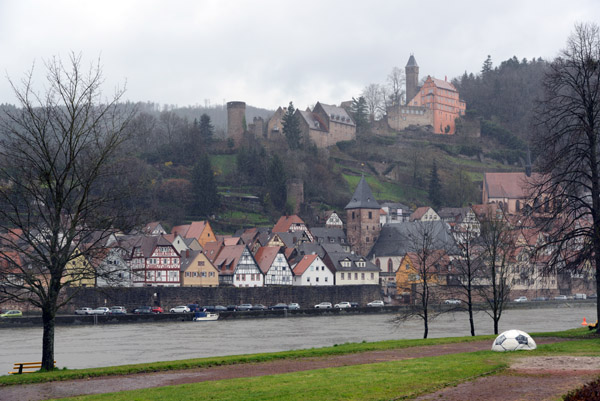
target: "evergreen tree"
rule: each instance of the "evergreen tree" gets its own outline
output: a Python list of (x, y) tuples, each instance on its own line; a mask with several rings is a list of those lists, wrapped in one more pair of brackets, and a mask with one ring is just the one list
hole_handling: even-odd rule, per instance
[(217, 186), (214, 179), (214, 175), (208, 155), (204, 153), (200, 157), (194, 166), (191, 174), (192, 190), (193, 196), (190, 205), (190, 214), (197, 216), (208, 217), (216, 211), (220, 205), (219, 196), (217, 190)]
[(301, 134), (300, 130), (299, 123), (295, 115), (295, 109), (292, 102), (290, 101), (289, 105), (283, 117), (282, 125), (283, 125), (282, 129), (287, 141), (289, 147), (294, 150), (300, 148), (300, 138)]
[(368, 110), (366, 101), (364, 97), (360, 96), (358, 99), (352, 98), (352, 102), (350, 110), (350, 113), (355, 122), (356, 126), (357, 132), (362, 133), (365, 131), (368, 125)]
[(282, 160), (275, 154), (271, 158), (268, 169), (267, 180), (268, 192), (274, 207), (280, 212), (284, 211), (287, 199), (287, 191), (286, 182), (287, 178)]
[[(211, 123), (210, 117), (206, 114), (202, 114), (198, 128), (198, 130), (200, 137), (204, 142), (208, 144), (212, 139), (214, 132), (214, 127)], [(196, 119), (195, 122), (196, 124)]]
[(433, 208), (437, 210), (441, 205), (441, 183), (438, 175), (437, 168), (437, 164), (434, 159), (430, 175), (429, 187), (429, 191), (428, 196), (432, 204)]

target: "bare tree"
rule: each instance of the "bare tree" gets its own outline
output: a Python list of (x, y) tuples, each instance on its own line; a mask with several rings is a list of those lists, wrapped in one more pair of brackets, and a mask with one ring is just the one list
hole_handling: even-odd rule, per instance
[(445, 279), (448, 273), (449, 261), (447, 251), (450, 246), (446, 239), (450, 238), (445, 229), (445, 223), (439, 222), (414, 222), (407, 231), (406, 240), (411, 251), (406, 254), (409, 260), (404, 263), (409, 263), (406, 280), (397, 283), (399, 291), (410, 293), (413, 305), (410, 309), (398, 315), (394, 320), (398, 323), (415, 316), (423, 320), (424, 330), (423, 338), (428, 338), (429, 322), (441, 313), (441, 309), (431, 307), (441, 303), (442, 285), (446, 284)]
[(385, 109), (385, 105), (383, 96), (382, 87), (378, 84), (370, 84), (362, 90), (361, 96), (365, 99), (367, 106), (368, 112), (372, 119), (377, 119)]
[(385, 103), (387, 107), (396, 106), (400, 105), (404, 103), (405, 91), (404, 89), (405, 85), (405, 78), (404, 71), (398, 67), (394, 67), (390, 73), (387, 78), (387, 86), (385, 91), (386, 95)]
[(494, 326), (494, 334), (498, 334), (498, 326), (505, 306), (509, 299), (510, 294), (509, 275), (509, 263), (511, 255), (514, 251), (514, 237), (512, 229), (508, 222), (501, 208), (489, 207), (485, 214), (479, 216), (481, 227), (481, 234), (479, 238), (479, 243), (481, 247), (480, 254), (483, 272), (483, 276), (488, 282), (483, 285), (476, 287), (479, 294), (486, 305), (485, 312), (492, 318)]
[(99, 63), (86, 70), (82, 65), (80, 56), (72, 54), (66, 64), (56, 57), (46, 62), (47, 85), (45, 94), (39, 94), (34, 90), (33, 70), (23, 79), (20, 85), (10, 82), (21, 107), (0, 116), (0, 224), (2, 247), (0, 254), (0, 301), (12, 300), (26, 302), (41, 309), (43, 322), (42, 370), (53, 369), (55, 317), (58, 309), (70, 301), (64, 290), (67, 285), (76, 289), (86, 284), (93, 284), (98, 273), (91, 261), (100, 257), (99, 253), (116, 225), (123, 226), (130, 216), (126, 193), (120, 191), (123, 183), (131, 188), (133, 183), (122, 177), (127, 170), (118, 151), (128, 135), (126, 127), (134, 112), (117, 104), (124, 91), (119, 89), (112, 98), (103, 99), (100, 88), (103, 81)]
[[(534, 212), (548, 217), (539, 229), (549, 233), (548, 239), (541, 247), (552, 250), (549, 266), (560, 271), (577, 271), (589, 264), (595, 274), (596, 292), (600, 291), (600, 54), (600, 27), (595, 24), (581, 24), (575, 26), (575, 31), (568, 39), (566, 47), (551, 64), (543, 80), (544, 96), (536, 111), (537, 134), (534, 138), (536, 152), (539, 156), (536, 162), (540, 173), (533, 190)], [(600, 317), (600, 303), (596, 310)]]
[(481, 260), (481, 247), (478, 240), (479, 239), (480, 229), (478, 225), (468, 224), (463, 227), (459, 227), (455, 233), (456, 242), (459, 253), (459, 257), (454, 260), (452, 264), (452, 270), (455, 280), (454, 284), (458, 290), (460, 300), (464, 301), (468, 312), (471, 336), (475, 336), (474, 313), (474, 297), (476, 293), (476, 289), (486, 282), (483, 277), (483, 266)]

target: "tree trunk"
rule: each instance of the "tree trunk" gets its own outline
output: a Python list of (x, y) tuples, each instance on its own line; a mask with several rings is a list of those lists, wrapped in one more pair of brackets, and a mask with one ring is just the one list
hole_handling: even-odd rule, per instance
[(42, 359), (42, 370), (54, 370), (54, 342), (55, 320), (55, 313), (51, 307), (48, 308), (43, 308), (42, 312), (43, 326), (43, 336)]

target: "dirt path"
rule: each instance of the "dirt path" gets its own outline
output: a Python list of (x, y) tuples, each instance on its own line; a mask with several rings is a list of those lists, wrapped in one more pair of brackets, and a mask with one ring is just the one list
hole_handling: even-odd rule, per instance
[[(429, 346), (385, 351), (377, 351), (326, 357), (297, 359), (186, 370), (99, 378), (17, 386), (0, 387), (0, 400), (15, 400), (28, 401), (121, 391), (224, 379), (259, 376), (350, 365), (373, 363), (484, 350), (490, 349), (490, 340), (476, 342)], [(589, 380), (590, 375), (600, 374), (600, 365), (595, 371), (579, 371), (575, 374), (547, 374), (546, 370), (528, 370), (522, 367), (510, 373), (483, 378), (448, 389), (448, 393), (439, 392), (427, 399), (474, 400), (543, 400), (547, 398), (523, 398), (524, 394), (549, 390), (554, 397)], [(535, 339), (540, 344), (555, 342), (559, 339)], [(511, 386), (515, 388), (510, 393), (505, 390)], [(502, 393), (501, 399), (491, 397)], [(482, 384), (485, 390), (489, 385), (490, 391), (482, 391)], [(483, 398), (478, 398), (477, 387)], [(452, 390), (460, 391), (455, 395)], [(473, 393), (473, 397), (464, 395)]]

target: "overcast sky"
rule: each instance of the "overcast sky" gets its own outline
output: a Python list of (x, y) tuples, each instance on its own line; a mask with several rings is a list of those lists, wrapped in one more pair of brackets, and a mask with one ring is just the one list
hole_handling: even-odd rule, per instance
[(66, 58), (71, 51), (82, 54), (87, 63), (100, 58), (106, 80), (105, 92), (110, 92), (114, 86), (127, 82), (126, 100), (183, 106), (217, 104), (236, 99), (257, 107), (274, 109), (291, 101), (301, 109), (318, 102), (336, 104), (357, 96), (369, 83), (383, 83), (394, 66), (403, 68), (412, 52), (420, 68), (420, 77), (431, 75), (440, 79), (457, 77), (466, 71), (478, 73), (488, 53), (496, 64), (511, 57), (552, 59), (565, 44), (576, 22), (600, 22), (600, 5), (597, 0), (567, 2), (563, 0), (445, 1), (316, 0), (288, 1), (237, 0), (197, 1), (116, 1), (0, 0), (0, 103), (16, 103), (6, 77), (18, 80), (36, 63), (36, 70), (43, 71), (43, 61), (55, 55)]

